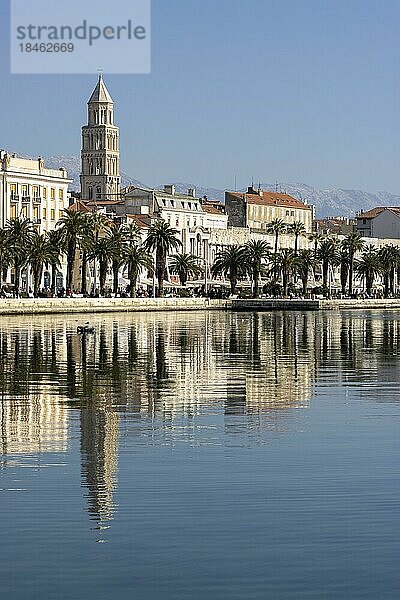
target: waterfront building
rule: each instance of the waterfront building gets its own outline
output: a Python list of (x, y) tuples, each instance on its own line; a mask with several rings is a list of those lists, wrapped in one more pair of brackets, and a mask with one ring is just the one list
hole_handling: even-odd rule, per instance
[(369, 238), (375, 238), (400, 239), (400, 207), (377, 207), (365, 212), (361, 212), (357, 217), (357, 231), (362, 237)]
[(5, 226), (8, 220), (20, 217), (31, 220), (39, 233), (52, 230), (56, 227), (57, 222), (62, 215), (64, 209), (68, 207), (68, 186), (71, 182), (65, 169), (45, 169), (44, 160), (40, 157), (36, 160), (18, 157), (14, 154), (10, 154), (6, 151), (0, 150), (0, 221), (1, 227)]
[(88, 123), (82, 128), (81, 175), (81, 197), (82, 201), (103, 200), (116, 200), (120, 195), (119, 146), (119, 129), (114, 124), (114, 104), (101, 75), (88, 102)]
[(255, 231), (265, 231), (269, 223), (276, 219), (280, 219), (289, 225), (295, 222), (302, 222), (307, 233), (311, 233), (314, 214), (314, 207), (306, 204), (287, 194), (272, 192), (254, 188), (250, 186), (246, 193), (226, 191), (225, 196), (225, 205), (228, 216), (228, 225), (232, 227), (245, 227)]
[(212, 230), (227, 230), (228, 218), (221, 203), (209, 200), (205, 198), (200, 199), (196, 197), (196, 192), (194, 188), (188, 190), (186, 194), (178, 193), (174, 185), (165, 185), (163, 190), (134, 187), (128, 188), (124, 195), (124, 204), (116, 206), (117, 214), (137, 215), (142, 218), (146, 217), (150, 223), (158, 219), (163, 219), (173, 228), (178, 230), (182, 245), (180, 252), (190, 253), (198, 257), (208, 260), (209, 254), (209, 242)]

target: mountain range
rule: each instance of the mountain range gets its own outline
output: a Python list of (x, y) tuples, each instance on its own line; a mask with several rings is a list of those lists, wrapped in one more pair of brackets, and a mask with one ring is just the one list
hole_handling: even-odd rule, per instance
[[(303, 183), (282, 183), (278, 185), (268, 183), (261, 183), (261, 188), (266, 190), (284, 192), (315, 206), (318, 218), (330, 216), (353, 216), (359, 212), (367, 210), (376, 206), (400, 206), (400, 195), (384, 191), (375, 193), (351, 189), (334, 188), (321, 190)], [(52, 156), (45, 158), (45, 163), (48, 168), (55, 168), (66, 167), (69, 176), (73, 181), (71, 186), (73, 190), (79, 190), (80, 160), (77, 156)], [(177, 191), (184, 192), (191, 188), (196, 188), (198, 197), (206, 196), (210, 199), (224, 200), (224, 190), (190, 183), (175, 182)], [(122, 186), (133, 185), (161, 188), (160, 182), (150, 182), (142, 183), (125, 172), (121, 172)], [(163, 183), (175, 183), (169, 181)]]

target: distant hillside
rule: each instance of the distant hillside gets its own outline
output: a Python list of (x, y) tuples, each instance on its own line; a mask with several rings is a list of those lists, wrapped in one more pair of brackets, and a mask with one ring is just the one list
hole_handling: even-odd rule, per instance
[[(359, 190), (349, 190), (336, 188), (321, 190), (302, 183), (281, 183), (277, 191), (283, 191), (299, 199), (315, 206), (318, 217), (333, 216), (354, 216), (358, 211), (370, 209), (375, 206), (400, 206), (400, 195), (393, 194), (385, 191), (373, 193)], [(53, 156), (45, 158), (46, 166), (50, 168), (59, 168), (63, 166), (67, 169), (69, 176), (73, 180), (72, 189), (79, 190), (80, 160), (77, 156)], [(198, 196), (207, 196), (211, 199), (216, 199), (224, 201), (224, 190), (189, 183), (177, 182), (176, 187), (179, 192), (185, 192), (189, 187), (196, 188)], [(150, 182), (142, 183), (123, 171), (121, 174), (123, 186), (132, 185), (141, 185), (161, 187), (160, 182)], [(262, 183), (261, 187), (266, 190), (275, 191), (275, 184)], [(170, 181), (162, 183), (174, 183)]]

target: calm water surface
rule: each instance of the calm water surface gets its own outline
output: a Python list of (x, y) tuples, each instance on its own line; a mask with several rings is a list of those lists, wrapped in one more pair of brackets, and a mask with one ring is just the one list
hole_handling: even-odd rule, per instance
[(96, 336), (76, 336), (76, 317), (2, 318), (0, 325), (0, 573), (1, 597), (7, 600), (157, 599), (176, 600), (394, 599), (400, 597), (399, 534), (400, 313), (380, 312), (334, 314), (266, 313), (255, 314), (193, 313), (100, 316), (93, 319)]

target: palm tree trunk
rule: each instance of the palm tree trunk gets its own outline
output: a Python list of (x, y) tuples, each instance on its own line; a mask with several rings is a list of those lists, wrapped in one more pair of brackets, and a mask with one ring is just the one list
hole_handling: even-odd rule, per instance
[(384, 294), (385, 298), (388, 298), (389, 294), (389, 272), (385, 271), (384, 276)]
[(137, 276), (137, 274), (135, 274), (132, 272), (129, 277), (130, 283), (130, 296), (131, 298), (135, 298), (136, 296)]
[(349, 296), (351, 297), (353, 293), (353, 273), (354, 261), (353, 256), (350, 256), (349, 265)]
[(156, 257), (156, 265), (157, 275), (158, 285), (157, 296), (161, 298), (163, 297), (164, 293), (163, 284), (164, 280), (165, 268), (165, 258), (161, 256)]
[(238, 281), (236, 277), (235, 276), (231, 276), (230, 279), (231, 291), (231, 295), (235, 295), (236, 291), (236, 289)]
[(113, 264), (113, 294), (116, 296), (118, 293), (118, 287), (119, 280), (118, 282), (119, 276), (119, 266), (115, 261)]
[(14, 276), (15, 280), (14, 283), (15, 297), (18, 298), (19, 296), (20, 276), (20, 266), (19, 264), (16, 260), (14, 263)]
[(34, 277), (34, 296), (36, 299), (39, 295), (39, 289), (42, 275), (43, 267), (43, 266), (34, 269), (33, 273)]
[(87, 256), (87, 252), (83, 250), (82, 257), (82, 264), (81, 285), (81, 294), (83, 295), (87, 295), (87, 261), (88, 263)]
[(328, 275), (329, 263), (326, 261), (324, 261), (323, 264), (323, 287), (326, 291), (328, 286), (327, 284), (328, 280)]
[(253, 284), (253, 298), (258, 298), (259, 294), (259, 273), (257, 269), (254, 273)]
[(284, 269), (283, 268), (282, 273), (283, 292), (284, 297), (287, 297), (288, 293), (288, 273), (286, 269)]
[(104, 297), (105, 289), (105, 285), (107, 273), (107, 265), (103, 262), (101, 260), (100, 265), (100, 272), (99, 276), (100, 282), (100, 295)]
[(307, 294), (308, 275), (308, 272), (306, 274), (305, 272), (302, 279), (303, 293), (304, 298)]
[(57, 269), (57, 265), (54, 263), (52, 263), (51, 266), (52, 271), (51, 288), (51, 293), (54, 298), (56, 294), (56, 283)]
[(67, 270), (66, 289), (72, 291), (73, 275), (74, 269), (74, 265), (76, 248), (75, 244), (70, 244), (69, 247), (68, 251), (67, 264)]

